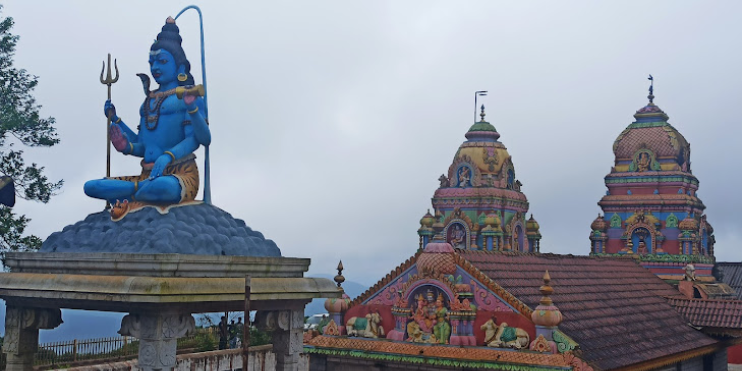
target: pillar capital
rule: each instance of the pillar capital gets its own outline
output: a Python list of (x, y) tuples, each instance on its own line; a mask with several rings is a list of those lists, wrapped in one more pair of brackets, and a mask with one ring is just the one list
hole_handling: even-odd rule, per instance
[(19, 306), (8, 305), (6, 309), (5, 326), (5, 336), (2, 351), (7, 354), (7, 371), (24, 371), (33, 369), (33, 357), (37, 350), (38, 346), (38, 341), (39, 329), (52, 329), (58, 327), (62, 322), (61, 313), (60, 309), (19, 307)]
[(140, 369), (147, 371), (151, 370), (174, 369), (176, 362), (177, 339), (188, 335), (195, 330), (195, 321), (191, 314), (187, 313), (167, 312), (156, 312), (154, 313), (132, 313), (125, 316), (122, 321), (119, 333), (125, 336), (132, 336), (140, 339), (138, 364)]

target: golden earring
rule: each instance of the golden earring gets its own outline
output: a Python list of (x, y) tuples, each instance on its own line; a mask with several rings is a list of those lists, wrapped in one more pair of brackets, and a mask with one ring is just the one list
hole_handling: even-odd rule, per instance
[(177, 76), (178, 81), (183, 82), (185, 82), (188, 78), (188, 76), (184, 73), (179, 73)]

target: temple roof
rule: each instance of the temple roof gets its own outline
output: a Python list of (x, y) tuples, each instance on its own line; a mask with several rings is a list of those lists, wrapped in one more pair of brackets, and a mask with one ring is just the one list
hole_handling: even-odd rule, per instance
[[(656, 362), (659, 357), (683, 357), (691, 352), (698, 355), (713, 351), (716, 341), (687, 325), (688, 321), (667, 302), (667, 298), (678, 296), (679, 292), (631, 258), (608, 258), (566, 255), (468, 250), (454, 252), (455, 262), (519, 312), (529, 318), (543, 296), (539, 290), (543, 283), (544, 272), (548, 270), (554, 290), (551, 298), (564, 317), (558, 329), (578, 343), (582, 358), (597, 369), (613, 369), (638, 365), (647, 362)], [(406, 261), (353, 301), (352, 306), (360, 304), (371, 297), (400, 276), (418, 260), (419, 253)]]
[(678, 354), (714, 344), (714, 340), (688, 326), (685, 319), (668, 304), (665, 297), (678, 295), (678, 291), (641, 266), (633, 259), (615, 259), (549, 254), (534, 254), (470, 251), (461, 251), (460, 255), (501, 286), (531, 308), (536, 308), (542, 296), (539, 291), (544, 270), (549, 271), (555, 291), (551, 297), (563, 314), (564, 319), (559, 328), (578, 343), (582, 352), (582, 358), (601, 369), (613, 369), (652, 360), (660, 356)]
[(716, 267), (721, 274), (720, 281), (728, 285), (734, 289), (736, 293), (738, 299), (742, 300), (742, 262), (721, 262), (716, 264)]
[(697, 299), (678, 296), (676, 297), (668, 298), (668, 302), (692, 324), (699, 327), (705, 327), (722, 328), (728, 330), (742, 330), (742, 300)]

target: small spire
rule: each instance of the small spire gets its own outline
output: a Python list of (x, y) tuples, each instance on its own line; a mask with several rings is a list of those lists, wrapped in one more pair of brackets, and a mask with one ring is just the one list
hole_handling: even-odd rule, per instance
[(652, 104), (653, 104), (653, 100), (655, 97), (653, 94), (653, 76), (650, 74), (648, 78), (649, 81), (650, 79), (649, 96), (648, 94), (649, 103)]
[(548, 296), (553, 293), (554, 289), (550, 286), (550, 282), (551, 278), (547, 269), (543, 277), (544, 285), (540, 287), (539, 291), (540, 291), (543, 296), (540, 301), (541, 305), (549, 306), (553, 304), (552, 299)]
[(480, 115), (481, 119), (480, 122), (484, 122), (485, 121), (484, 118), (486, 114), (485, 113), (485, 107), (483, 103), (481, 106), (481, 111)]
[(337, 267), (338, 273), (339, 274), (334, 277), (334, 280), (337, 284), (338, 288), (340, 288), (342, 283), (346, 280), (342, 274), (342, 272), (344, 268), (342, 264), (342, 261), (339, 261), (339, 263)]

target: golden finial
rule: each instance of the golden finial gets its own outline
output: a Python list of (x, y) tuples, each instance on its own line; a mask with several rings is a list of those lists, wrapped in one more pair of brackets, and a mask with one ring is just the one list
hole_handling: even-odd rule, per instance
[(339, 263), (337, 267), (338, 273), (339, 274), (334, 277), (334, 280), (337, 284), (338, 288), (341, 288), (341, 284), (345, 281), (344, 275), (343, 277), (342, 272), (344, 268), (342, 264), (342, 261), (339, 261)]

